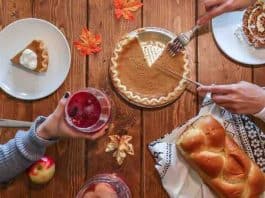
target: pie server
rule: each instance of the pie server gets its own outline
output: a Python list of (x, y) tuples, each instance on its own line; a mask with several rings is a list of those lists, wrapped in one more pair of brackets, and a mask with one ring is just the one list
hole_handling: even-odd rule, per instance
[(13, 128), (27, 128), (32, 127), (30, 126), (34, 123), (25, 121), (12, 120), (4, 119), (0, 119), (0, 127)]

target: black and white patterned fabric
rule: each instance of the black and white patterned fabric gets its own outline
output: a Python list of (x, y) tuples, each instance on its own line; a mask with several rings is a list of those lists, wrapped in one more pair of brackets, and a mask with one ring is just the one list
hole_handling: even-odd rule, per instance
[(238, 115), (227, 113), (227, 117), (231, 117), (232, 122), (232, 126), (234, 126), (236, 135), (240, 137), (241, 145), (242, 143), (243, 148), (252, 160), (254, 160), (257, 164), (262, 170), (264, 173), (265, 171), (265, 133), (254, 124), (248, 116), (242, 115)]

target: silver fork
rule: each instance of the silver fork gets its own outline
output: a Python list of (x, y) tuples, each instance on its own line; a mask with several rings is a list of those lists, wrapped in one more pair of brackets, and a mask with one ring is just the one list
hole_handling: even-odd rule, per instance
[(188, 45), (188, 44), (191, 40), (195, 32), (202, 26), (199, 25), (195, 25), (190, 31), (181, 33), (168, 44), (168, 50), (171, 55), (174, 56), (180, 51), (184, 49), (184, 47)]

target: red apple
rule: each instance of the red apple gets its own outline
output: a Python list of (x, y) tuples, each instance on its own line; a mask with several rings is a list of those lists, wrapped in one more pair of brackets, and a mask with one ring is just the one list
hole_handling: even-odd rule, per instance
[(93, 190), (89, 191), (88, 191), (85, 193), (83, 198), (118, 198), (117, 194), (114, 190), (109, 184), (103, 183), (98, 183)]
[(48, 182), (53, 178), (55, 171), (55, 164), (54, 160), (51, 157), (45, 156), (30, 166), (27, 172), (30, 179), (33, 183), (38, 184), (43, 184)]

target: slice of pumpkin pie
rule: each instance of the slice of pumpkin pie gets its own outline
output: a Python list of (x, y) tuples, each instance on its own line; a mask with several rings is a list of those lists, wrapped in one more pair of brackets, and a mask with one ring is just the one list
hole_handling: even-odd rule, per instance
[(36, 72), (43, 72), (47, 71), (48, 67), (48, 51), (43, 41), (39, 40), (33, 40), (32, 42), (28, 44), (25, 48), (15, 55), (11, 60), (12, 63), (16, 65), (19, 65)]

